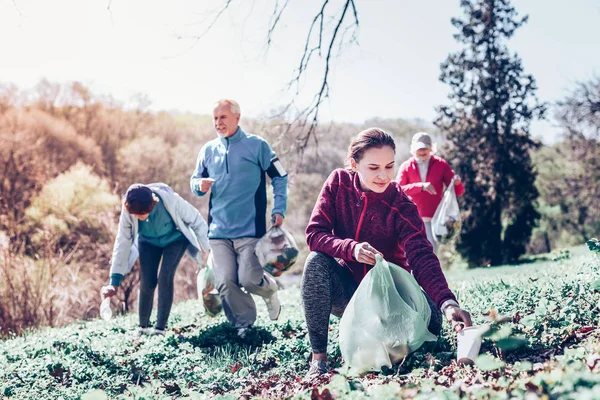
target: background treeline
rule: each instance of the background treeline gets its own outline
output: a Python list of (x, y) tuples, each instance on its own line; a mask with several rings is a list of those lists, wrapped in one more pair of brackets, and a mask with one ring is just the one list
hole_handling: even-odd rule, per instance
[[(199, 209), (206, 218), (208, 199), (195, 197), (189, 190), (189, 181), (199, 149), (207, 141), (215, 137), (210, 115), (196, 115), (148, 111), (149, 101), (142, 94), (123, 104), (109, 97), (96, 95), (80, 83), (57, 84), (42, 80), (33, 90), (22, 91), (12, 85), (0, 85), (0, 335), (19, 332), (32, 326), (63, 324), (75, 319), (97, 317), (100, 288), (108, 280), (109, 262), (120, 209), (120, 197), (131, 183), (165, 182)], [(568, 98), (554, 108), (565, 131), (562, 140), (553, 146), (539, 146), (532, 155), (537, 174), (536, 187), (541, 195), (535, 205), (542, 217), (528, 245), (530, 255), (583, 242), (600, 229), (599, 190), (600, 80), (595, 80), (576, 87)], [(303, 233), (322, 183), (333, 169), (342, 167), (349, 139), (365, 127), (377, 126), (389, 131), (396, 139), (398, 164), (408, 158), (410, 137), (418, 130), (431, 131), (443, 149), (444, 138), (433, 126), (422, 121), (372, 119), (360, 125), (338, 123), (321, 127), (301, 156), (295, 148), (296, 129), (277, 117), (246, 118), (242, 115), (242, 125), (246, 131), (256, 133), (270, 141), (291, 174), (286, 225), (295, 235), (299, 245), (306, 250)], [(197, 267), (185, 257), (176, 276), (176, 301), (195, 297)], [(132, 273), (124, 281), (120, 296), (126, 310), (136, 306), (137, 274)], [(442, 256), (445, 267), (457, 256), (452, 248), (444, 248)], [(301, 259), (293, 272), (300, 272), (304, 263)], [(469, 176), (463, 176), (467, 191), (469, 187)]]

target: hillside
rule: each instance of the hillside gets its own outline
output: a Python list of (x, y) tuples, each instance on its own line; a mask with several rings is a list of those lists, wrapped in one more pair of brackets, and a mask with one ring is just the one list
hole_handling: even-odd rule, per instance
[[(305, 372), (309, 347), (297, 286), (286, 289), (280, 294), (285, 310), (277, 323), (268, 322), (265, 305), (259, 300), (259, 325), (245, 341), (240, 340), (222, 316), (212, 320), (204, 315), (199, 301), (188, 301), (174, 307), (171, 319), (171, 330), (166, 337), (133, 338), (136, 314), (116, 318), (108, 322), (97, 320), (54, 329), (42, 329), (0, 343), (0, 398), (75, 399), (130, 398), (203, 398), (223, 395), (230, 398), (251, 397), (345, 398), (440, 397), (448, 398), (469, 397), (524, 397), (529, 393), (535, 397), (547, 395), (551, 398), (591, 398), (600, 392), (600, 332), (597, 328), (600, 294), (593, 289), (600, 276), (600, 261), (585, 248), (578, 248), (554, 261), (546, 260), (524, 265), (456, 272), (448, 275), (448, 279), (463, 305), (471, 311), (476, 325), (495, 319), (495, 335), (485, 340), (477, 366), (458, 367), (454, 361), (455, 346), (447, 323), (436, 348), (420, 351), (408, 357), (402, 365), (379, 375), (352, 378), (339, 374), (317, 383), (316, 390), (300, 381)], [(336, 367), (340, 365), (338, 345), (332, 345), (329, 350)], [(331, 342), (337, 343), (337, 318), (332, 318)]]

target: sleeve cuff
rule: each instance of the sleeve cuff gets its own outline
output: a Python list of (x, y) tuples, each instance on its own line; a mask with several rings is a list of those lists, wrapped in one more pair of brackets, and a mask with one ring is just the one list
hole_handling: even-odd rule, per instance
[(458, 302), (452, 299), (451, 299), (444, 301), (441, 306), (440, 309), (443, 315), (445, 313), (445, 309), (450, 306), (452, 306), (459, 307), (459, 306)]
[(120, 286), (120, 283), (123, 278), (123, 276), (122, 274), (114, 273), (110, 275), (110, 285), (115, 286)]

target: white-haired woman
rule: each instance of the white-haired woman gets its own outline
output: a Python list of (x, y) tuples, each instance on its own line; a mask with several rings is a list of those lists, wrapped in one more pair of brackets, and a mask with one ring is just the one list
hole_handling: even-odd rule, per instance
[[(412, 137), (410, 150), (413, 156), (401, 165), (396, 179), (403, 190), (417, 206), (425, 225), (427, 236), (433, 247), (437, 253), (437, 244), (433, 237), (431, 226), (431, 220), (442, 198), (444, 187), (449, 185), (456, 174), (443, 158), (433, 155), (433, 146), (431, 136), (424, 132), (418, 132)], [(454, 180), (455, 190), (458, 197), (464, 193), (464, 187), (460, 178), (456, 176)]]

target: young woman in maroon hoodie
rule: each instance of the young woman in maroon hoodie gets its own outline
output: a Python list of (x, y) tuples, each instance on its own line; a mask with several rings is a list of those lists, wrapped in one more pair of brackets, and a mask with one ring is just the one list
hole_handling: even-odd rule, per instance
[(468, 312), (460, 308), (443, 274), (438, 260), (426, 235), (424, 226), (416, 206), (393, 180), (394, 170), (395, 144), (392, 137), (381, 129), (371, 128), (359, 133), (350, 145), (346, 168), (333, 171), (323, 186), (306, 230), (307, 243), (311, 252), (306, 261), (302, 284), (302, 299), (313, 354), (307, 378), (327, 373), (327, 344), (330, 313), (340, 317), (361, 280), (375, 263), (375, 255), (380, 254), (388, 261), (398, 265), (413, 273), (416, 280), (424, 290), (432, 311), (429, 330), (436, 335), (441, 331), (443, 314), (457, 331), (472, 323)]

